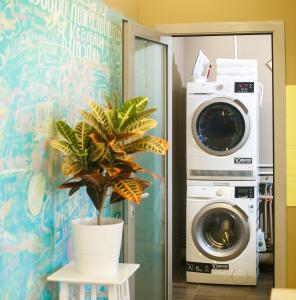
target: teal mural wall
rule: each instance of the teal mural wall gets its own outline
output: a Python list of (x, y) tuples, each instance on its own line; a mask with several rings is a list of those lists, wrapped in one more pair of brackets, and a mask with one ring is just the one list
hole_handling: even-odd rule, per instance
[(57, 299), (56, 285), (47, 283), (46, 277), (73, 257), (70, 235), (71, 231), (70, 220), (78, 216), (92, 215), (96, 213), (84, 193), (76, 194), (69, 199), (65, 191), (56, 191), (56, 187), (63, 179), (60, 171), (58, 154), (49, 147), (49, 140), (55, 135), (54, 120), (63, 119), (73, 125), (80, 119), (79, 109), (86, 107), (87, 100), (92, 99), (101, 101), (103, 93), (110, 94), (113, 90), (121, 95), (122, 48), (121, 37), (121, 17), (97, 1), (91, 0), (0, 0), (0, 7), (0, 300), (35, 299)]

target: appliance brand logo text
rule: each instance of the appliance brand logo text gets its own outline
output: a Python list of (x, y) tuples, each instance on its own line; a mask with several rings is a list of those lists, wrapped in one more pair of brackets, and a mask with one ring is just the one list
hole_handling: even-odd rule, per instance
[(234, 160), (234, 164), (252, 164), (252, 158), (245, 158), (239, 157), (235, 157)]

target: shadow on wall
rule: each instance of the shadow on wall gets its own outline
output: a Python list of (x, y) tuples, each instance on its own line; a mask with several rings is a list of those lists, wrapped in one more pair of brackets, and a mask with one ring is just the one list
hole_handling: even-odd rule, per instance
[(183, 87), (180, 73), (175, 62), (175, 58), (173, 58), (173, 115), (173, 172), (173, 277), (176, 277), (181, 267), (184, 268), (185, 264), (185, 260), (186, 252), (185, 254), (186, 238), (186, 88)]

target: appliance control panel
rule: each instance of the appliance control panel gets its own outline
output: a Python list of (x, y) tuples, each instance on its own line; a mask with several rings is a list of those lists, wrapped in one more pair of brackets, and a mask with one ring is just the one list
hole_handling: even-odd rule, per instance
[(234, 91), (236, 93), (254, 93), (254, 82), (235, 82)]
[(241, 186), (236, 186), (235, 189), (235, 198), (254, 198), (254, 192), (255, 188), (253, 187), (242, 186), (240, 187)]

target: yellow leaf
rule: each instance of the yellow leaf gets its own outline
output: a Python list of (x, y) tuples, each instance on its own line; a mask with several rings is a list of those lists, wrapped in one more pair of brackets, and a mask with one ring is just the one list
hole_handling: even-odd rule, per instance
[(123, 179), (118, 181), (112, 186), (114, 191), (121, 196), (137, 204), (140, 204), (142, 196), (142, 192), (143, 190), (141, 182), (135, 179), (129, 178), (127, 179)]

